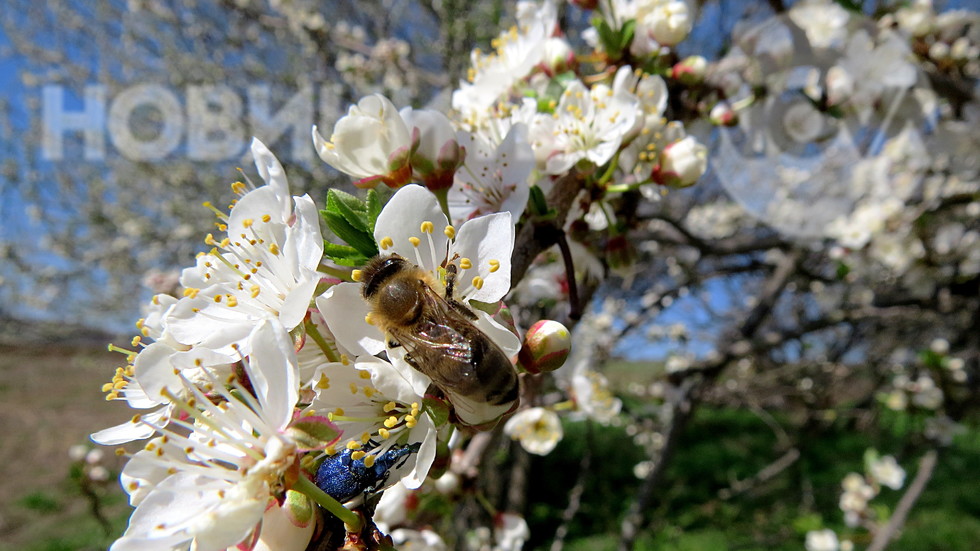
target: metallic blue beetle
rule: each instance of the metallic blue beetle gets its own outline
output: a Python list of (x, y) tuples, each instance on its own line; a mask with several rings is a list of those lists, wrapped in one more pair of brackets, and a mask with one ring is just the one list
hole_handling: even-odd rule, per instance
[[(399, 467), (407, 461), (409, 455), (420, 450), (421, 443), (414, 443), (410, 445), (396, 446), (376, 456), (376, 460), (371, 467), (367, 467), (362, 459), (356, 460), (351, 457), (353, 450), (345, 449), (335, 455), (326, 457), (318, 469), (315, 478), (316, 485), (326, 493), (342, 503), (361, 495), (382, 490), (391, 469)], [(372, 447), (368, 447), (361, 451), (368, 451)]]

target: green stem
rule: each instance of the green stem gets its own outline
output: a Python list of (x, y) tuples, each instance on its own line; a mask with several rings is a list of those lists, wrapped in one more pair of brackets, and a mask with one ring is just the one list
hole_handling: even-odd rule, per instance
[(362, 520), (360, 516), (344, 507), (341, 503), (326, 493), (304, 476), (300, 475), (292, 489), (300, 492), (308, 496), (347, 525), (347, 531), (355, 533), (360, 533), (362, 526)]
[(349, 271), (338, 269), (324, 264), (320, 264), (317, 268), (317, 271), (344, 281), (348, 282), (352, 281), (351, 274)]
[(618, 162), (620, 154), (620, 151), (617, 151), (607, 168), (605, 172), (600, 178), (598, 182), (599, 187), (605, 187), (607, 183), (612, 177), (615, 171), (618, 166)]
[(450, 224), (452, 223), (452, 219), (449, 208), (448, 203), (448, 188), (432, 192), (436, 197), (440, 207)]
[(495, 508), (483, 494), (482, 492), (478, 491), (474, 494), (477, 500), (484, 508), (488, 514), (492, 517), (496, 516), (497, 512), (496, 508)]
[(336, 354), (330, 345), (326, 340), (319, 332), (315, 324), (308, 319), (303, 323), (307, 333), (321, 349), (329, 361), (334, 362), (339, 362), (340, 358)]

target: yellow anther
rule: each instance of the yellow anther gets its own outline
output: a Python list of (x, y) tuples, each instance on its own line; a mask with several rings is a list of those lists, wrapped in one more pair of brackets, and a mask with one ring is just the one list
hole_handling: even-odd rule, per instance
[(369, 433), (368, 432), (364, 432), (361, 436), (360, 440), (361, 440), (362, 444), (366, 444), (370, 441), (371, 437)]
[(340, 357), (340, 361), (342, 365), (346, 366), (350, 365), (350, 361), (349, 357), (345, 354), (341, 354)]
[(412, 236), (413, 237), (409, 237), (409, 240), (414, 247), (418, 247), (419, 246), (421, 241), (418, 237)]
[(332, 413), (337, 416), (343, 416), (345, 415), (345, 411), (343, 408), (337, 407)]
[(362, 279), (363, 275), (363, 271), (358, 269), (356, 269), (351, 272), (351, 277), (354, 282), (360, 282)]
[(490, 273), (494, 273), (499, 270), (500, 266), (500, 261), (495, 259), (491, 259), (490, 261), (489, 259)]
[(242, 224), (244, 228), (249, 228), (254, 224), (254, 220), (249, 218), (242, 221)]
[(371, 374), (369, 371), (363, 370), (359, 370), (359, 377), (362, 379), (371, 379)]
[(406, 427), (410, 428), (410, 429), (415, 427), (417, 422), (416, 418), (415, 417), (410, 415), (406, 415), (405, 418), (405, 423)]
[(208, 233), (205, 238), (204, 243), (210, 246), (214, 246), (216, 243), (212, 234)]
[(279, 253), (279, 249), (277, 245), (278, 244), (273, 243), (269, 245), (269, 252), (274, 255), (278, 255)]
[(387, 236), (383, 237), (379, 243), (379, 245), (382, 250), (386, 250), (394, 246), (393, 238)]
[(420, 226), (420, 232), (430, 234), (434, 232), (434, 224), (430, 221), (423, 221)]
[(460, 259), (459, 263), (459, 267), (462, 269), (469, 269), (472, 267), (472, 263), (470, 259), (465, 257)]
[(363, 391), (366, 397), (368, 398), (372, 398), (376, 392), (376, 391), (373, 387), (363, 386)]
[(267, 223), (271, 220), (271, 216), (267, 214), (263, 214), (261, 218), (262, 222)]
[(384, 428), (379, 428), (378, 431), (379, 436), (384, 440), (389, 438), (390, 436), (390, 432), (388, 429)]
[(201, 289), (195, 288), (185, 288), (183, 292), (183, 296), (185, 297), (196, 298), (196, 297)]
[(366, 452), (362, 451), (356, 451), (351, 454), (351, 459), (356, 461), (361, 459), (365, 457), (366, 456)]
[(370, 325), (374, 325), (372, 313), (369, 312), (365, 317), (365, 322)]
[(358, 390), (358, 389), (355, 383), (350, 383), (350, 385), (349, 387), (352, 394), (357, 394)]
[(108, 391), (113, 389), (114, 386), (113, 383), (106, 383), (102, 385), (101, 390), (103, 392), (108, 392)]
[(360, 442), (356, 440), (349, 440), (346, 445), (346, 448), (350, 450), (359, 450), (362, 446), (361, 442)]
[(376, 455), (367, 455), (364, 459), (363, 461), (365, 466), (369, 468), (373, 466), (375, 462), (376, 458)]
[(398, 419), (394, 416), (389, 416), (384, 422), (385, 427), (389, 429), (394, 428), (398, 423)]
[(444, 234), (450, 239), (454, 239), (456, 234), (456, 232), (455, 228), (451, 225), (447, 225), (444, 230)]
[(251, 298), (257, 298), (260, 292), (260, 286), (256, 284), (257, 285), (253, 285), (250, 289), (250, 294)]
[(227, 297), (227, 305), (230, 307), (234, 307), (238, 305), (238, 300), (236, 299), (238, 298), (233, 295), (228, 294)]
[(240, 195), (246, 193), (246, 186), (242, 181), (237, 181), (231, 184), (231, 190), (235, 193)]
[(222, 239), (222, 240), (219, 244), (220, 247), (224, 248), (228, 247), (229, 243), (230, 243), (230, 239), (226, 237), (227, 238)]
[(397, 407), (397, 405), (394, 401), (390, 401), (384, 405), (382, 409), (385, 413), (389, 413)]
[(483, 278), (479, 276), (475, 276), (472, 281), (472, 285), (478, 290), (482, 289), (484, 282)]
[(336, 447), (332, 445), (325, 447), (324, 451), (327, 455), (331, 456), (336, 454), (337, 452)]

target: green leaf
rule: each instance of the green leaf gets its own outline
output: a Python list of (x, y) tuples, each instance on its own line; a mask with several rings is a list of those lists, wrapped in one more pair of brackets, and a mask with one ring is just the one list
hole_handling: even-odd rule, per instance
[(636, 20), (631, 19), (625, 22), (619, 34), (619, 51), (621, 52), (627, 50), (633, 39), (635, 34)]
[(368, 231), (367, 216), (367, 205), (356, 197), (343, 191), (332, 189), (328, 191), (326, 207), (327, 211), (344, 217), (352, 226), (361, 231)]
[(377, 216), (380, 212), (380, 204), (376, 195), (368, 194), (368, 201), (363, 201), (352, 195), (332, 188), (327, 195), (326, 208), (320, 213), (329, 229), (338, 237), (359, 252), (362, 256), (369, 258), (378, 254), (377, 246), (374, 240), (373, 231)]
[(367, 262), (370, 258), (353, 247), (328, 242), (324, 242), (324, 255), (332, 260), (339, 265), (343, 266), (354, 267), (361, 266)]
[(382, 205), (377, 192), (373, 189), (369, 189), (366, 198), (366, 204), (369, 228), (372, 234), (374, 232), (376, 221), (382, 209)]
[(448, 422), (449, 414), (449, 407), (447, 403), (441, 400), (427, 397), (423, 399), (423, 408), (428, 414), (437, 428)]

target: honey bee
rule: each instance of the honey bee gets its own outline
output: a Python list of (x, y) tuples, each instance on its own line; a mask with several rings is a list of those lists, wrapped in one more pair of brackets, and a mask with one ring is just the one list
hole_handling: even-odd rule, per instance
[(505, 352), (474, 324), (478, 317), (464, 305), (452, 298), (457, 269), (452, 262), (446, 266), (445, 295), (440, 295), (432, 275), (397, 254), (372, 259), (361, 272), (362, 295), (372, 308), (371, 322), (385, 332), (389, 348), (404, 347), (406, 362), (425, 375), (446, 394), (458, 410), (466, 400), (499, 407), (502, 414), (519, 399), (519, 384), (516, 370)]

